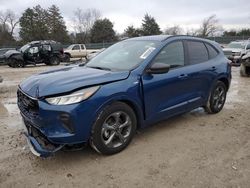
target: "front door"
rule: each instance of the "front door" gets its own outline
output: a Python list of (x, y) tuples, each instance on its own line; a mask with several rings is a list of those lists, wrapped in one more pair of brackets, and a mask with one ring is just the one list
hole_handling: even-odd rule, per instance
[(163, 48), (153, 61), (153, 63), (162, 63), (169, 64), (171, 68), (169, 72), (164, 74), (151, 74), (145, 73), (142, 77), (145, 107), (146, 119), (150, 121), (155, 119), (159, 120), (180, 113), (187, 111), (188, 101), (192, 99), (191, 93), (192, 87), (189, 86), (192, 85), (192, 81), (187, 73), (186, 73), (184, 49), (183, 42), (181, 41), (176, 41), (172, 42)]

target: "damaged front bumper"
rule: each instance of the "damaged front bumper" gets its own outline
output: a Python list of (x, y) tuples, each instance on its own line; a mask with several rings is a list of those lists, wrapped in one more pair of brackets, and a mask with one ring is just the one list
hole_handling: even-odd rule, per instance
[(64, 147), (64, 145), (56, 145), (52, 143), (34, 127), (28, 124), (27, 122), (23, 121), (24, 123), (24, 127), (25, 131), (23, 133), (26, 137), (30, 150), (33, 154), (37, 156), (46, 158), (52, 155), (56, 152)]

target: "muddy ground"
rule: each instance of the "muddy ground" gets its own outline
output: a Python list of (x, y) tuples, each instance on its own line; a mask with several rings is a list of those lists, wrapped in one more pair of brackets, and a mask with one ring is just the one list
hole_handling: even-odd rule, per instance
[(139, 131), (128, 148), (121, 153), (111, 156), (101, 156), (89, 148), (80, 151), (68, 152), (59, 152), (54, 157), (43, 159), (34, 156), (28, 149), (24, 138), (20, 133), (22, 129), (21, 119), (16, 104), (16, 87), (21, 80), (32, 74), (43, 71), (51, 67), (44, 66), (19, 69), (13, 69), (3, 65), (0, 69), (0, 74), (5, 80), (0, 86), (0, 187), (115, 187), (210, 187), (250, 187), (250, 78), (243, 78), (239, 76), (239, 68), (233, 68), (233, 78), (224, 109), (217, 115), (208, 115), (201, 109), (197, 109), (191, 112), (157, 124), (149, 128)]

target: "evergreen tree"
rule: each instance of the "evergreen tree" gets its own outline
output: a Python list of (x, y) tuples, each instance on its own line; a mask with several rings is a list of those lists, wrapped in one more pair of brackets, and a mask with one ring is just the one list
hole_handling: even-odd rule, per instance
[(69, 42), (69, 37), (68, 35), (66, 26), (62, 16), (58, 7), (54, 5), (52, 5), (48, 10), (48, 21), (49, 37), (50, 39), (61, 42)]
[(142, 21), (142, 35), (146, 36), (151, 35), (158, 35), (162, 33), (160, 30), (160, 28), (156, 21), (154, 20), (156, 19), (148, 14), (145, 14), (144, 19)]
[(106, 18), (102, 19), (96, 20), (91, 30), (91, 42), (95, 43), (108, 42), (112, 42), (117, 40), (117, 38), (115, 34), (115, 32), (113, 28), (113, 24), (109, 19)]
[(35, 40), (43, 40), (48, 39), (49, 35), (49, 30), (47, 21), (48, 15), (47, 11), (44, 9), (39, 5), (38, 5), (32, 9), (29, 8), (25, 10), (25, 11), (20, 19), (20, 31), (19, 33), (21, 38), (26, 42), (32, 41)]
[(132, 26), (129, 26), (125, 29), (124, 34), (125, 36), (130, 37), (136, 37), (140, 36), (141, 32), (139, 29), (134, 28), (133, 24)]

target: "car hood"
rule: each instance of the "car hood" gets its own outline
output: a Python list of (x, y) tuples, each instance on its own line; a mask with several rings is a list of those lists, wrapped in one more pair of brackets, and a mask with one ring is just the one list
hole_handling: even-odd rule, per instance
[(237, 49), (239, 48), (223, 48), (223, 51), (230, 51), (235, 53), (244, 51), (244, 49), (239, 49), (241, 48)]
[(21, 52), (16, 50), (9, 50), (3, 55), (7, 58), (9, 58), (11, 55), (16, 54), (21, 54)]
[(60, 94), (73, 91), (74, 90), (86, 87), (93, 85), (96, 85), (108, 83), (125, 79), (129, 76), (129, 71), (115, 72), (108, 71), (85, 67), (73, 66), (54, 70), (34, 75), (28, 78), (22, 82), (19, 86), (23, 92), (27, 94), (32, 97), (37, 98), (52, 95)]

